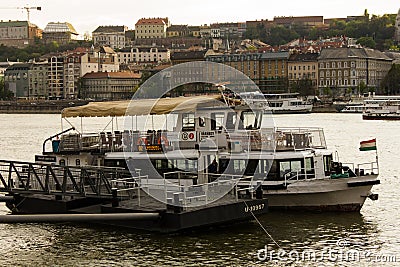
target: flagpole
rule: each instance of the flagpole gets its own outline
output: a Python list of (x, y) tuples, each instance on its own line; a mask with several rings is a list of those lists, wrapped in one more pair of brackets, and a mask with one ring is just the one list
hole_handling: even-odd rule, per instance
[[(377, 170), (379, 174), (379, 167), (378, 158), (378, 154), (377, 143), (376, 145), (376, 151), (375, 149), (376, 153), (376, 158)], [(372, 170), (373, 172), (373, 169)]]

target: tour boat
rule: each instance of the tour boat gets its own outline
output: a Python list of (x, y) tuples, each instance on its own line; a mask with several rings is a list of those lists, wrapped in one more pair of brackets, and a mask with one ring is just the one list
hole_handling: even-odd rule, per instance
[[(269, 208), (345, 211), (359, 211), (367, 198), (376, 199), (378, 195), (371, 193), (373, 185), (381, 183), (378, 179), (378, 162), (364, 163), (342, 163), (326, 145), (323, 128), (276, 128), (271, 123), (271, 115), (261, 101), (230, 101), (219, 96), (198, 96), (196, 97), (162, 98), (158, 100), (138, 100), (131, 106), (128, 102), (91, 103), (86, 106), (68, 108), (63, 111), (62, 117), (126, 116), (130, 128), (106, 133), (86, 134), (73, 131), (52, 137), (52, 151), (45, 151), (36, 157), (38, 163), (49, 162), (57, 165), (76, 166), (89, 165), (98, 168), (117, 168), (134, 170), (141, 177), (147, 177), (136, 182), (135, 186), (140, 185), (145, 192), (152, 192), (159, 201), (171, 201), (173, 194), (164, 194), (169, 182), (175, 184), (183, 195), (180, 199), (188, 205), (206, 204), (204, 194), (199, 198), (189, 196), (195, 191), (207, 191), (192, 189), (197, 186), (215, 182), (220, 183), (229, 183), (227, 187), (234, 187), (234, 195), (244, 200), (258, 189), (268, 201)], [(137, 129), (137, 116), (146, 115), (153, 116), (164, 116), (168, 122), (151, 129)], [(225, 102), (230, 105), (220, 105), (215, 104)], [(185, 190), (192, 190), (187, 197)], [(168, 129), (167, 124), (173, 127)], [(129, 189), (119, 188), (123, 191)]]
[(271, 112), (275, 114), (283, 114), (304, 113), (310, 113), (313, 107), (312, 103), (305, 101), (299, 97), (299, 93), (292, 93), (270, 94), (263, 94), (255, 92), (247, 92), (245, 93), (240, 93), (238, 98), (247, 99), (256, 99), (254, 98), (264, 99), (268, 102), (268, 106)]
[(370, 100), (366, 100), (365, 104), (366, 106), (363, 111), (363, 120), (400, 120), (400, 96), (376, 96)]

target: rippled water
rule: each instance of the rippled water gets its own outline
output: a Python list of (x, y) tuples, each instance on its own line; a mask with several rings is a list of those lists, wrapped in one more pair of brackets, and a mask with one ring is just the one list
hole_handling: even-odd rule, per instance
[[(1, 265), (40, 266), (179, 266), (197, 266), (201, 265), (220, 266), (315, 266), (319, 265), (336, 266), (340, 265), (349, 266), (392, 266), (396, 263), (373, 263), (374, 258), (346, 261), (325, 256), (323, 261), (292, 261), (285, 255), (272, 261), (260, 261), (257, 256), (257, 251), (268, 245), (268, 251), (279, 249), (257, 223), (255, 221), (235, 225), (170, 235), (147, 233), (107, 226), (84, 224), (28, 224), (0, 225), (0, 261)], [(330, 213), (272, 212), (258, 219), (285, 252), (291, 253), (292, 259), (296, 259), (294, 252), (314, 251), (319, 255), (325, 251), (340, 248), (338, 240), (347, 244), (346, 249), (352, 249), (370, 256), (384, 256), (380, 260), (387, 260), (391, 256), (396, 256), (400, 263), (400, 213), (399, 181), (400, 161), (400, 122), (378, 121), (363, 121), (360, 114), (309, 114), (305, 115), (283, 115), (275, 117), (276, 126), (314, 126), (323, 127), (329, 148), (336, 150), (340, 153), (340, 160), (344, 162), (362, 162), (372, 160), (376, 155), (372, 152), (358, 152), (359, 141), (373, 137), (377, 137), (381, 185), (375, 186), (373, 191), (379, 194), (379, 200), (374, 202), (367, 200), (360, 213)], [(0, 158), (27, 161), (33, 161), (35, 153), (40, 153), (44, 139), (60, 130), (60, 117), (56, 115), (12, 115), (0, 114)], [(93, 119), (84, 121), (85, 129), (102, 130), (110, 119)], [(0, 203), (0, 213), (4, 214), (8, 210)], [(80, 120), (75, 120), (76, 125), (80, 127)]]

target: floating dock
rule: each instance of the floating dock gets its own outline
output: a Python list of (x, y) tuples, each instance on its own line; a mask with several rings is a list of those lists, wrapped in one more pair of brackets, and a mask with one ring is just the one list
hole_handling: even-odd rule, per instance
[[(174, 232), (214, 225), (224, 225), (239, 221), (252, 220), (257, 215), (268, 213), (268, 199), (262, 199), (262, 194), (248, 187), (246, 197), (241, 199), (238, 194), (233, 191), (214, 201), (210, 201), (204, 205), (182, 206), (184, 200), (182, 193), (175, 193), (173, 198), (166, 204), (151, 197), (135, 183), (129, 172), (120, 168), (74, 167), (10, 161), (0, 161), (0, 192), (5, 193), (0, 198), (12, 212), (12, 215), (0, 215), (0, 223), (27, 223), (50, 222), (94, 222), (102, 224), (109, 224), (136, 229), (161, 232)], [(116, 187), (115, 181), (129, 181), (123, 186)]]

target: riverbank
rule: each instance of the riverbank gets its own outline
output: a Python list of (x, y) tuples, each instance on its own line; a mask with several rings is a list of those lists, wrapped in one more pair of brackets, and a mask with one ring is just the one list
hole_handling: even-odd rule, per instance
[(58, 114), (65, 108), (69, 107), (86, 105), (89, 101), (81, 100), (75, 101), (77, 100), (65, 100), (49, 101), (44, 100), (40, 101), (0, 101), (0, 113), (5, 114)]
[[(64, 108), (78, 106), (86, 105), (90, 101), (80, 100), (65, 100), (51, 101), (47, 101), (41, 100), (43, 101), (0, 101), (0, 114), (59, 114)], [(332, 104), (328, 104), (324, 105), (313, 106), (312, 113), (336, 113), (338, 112)]]

